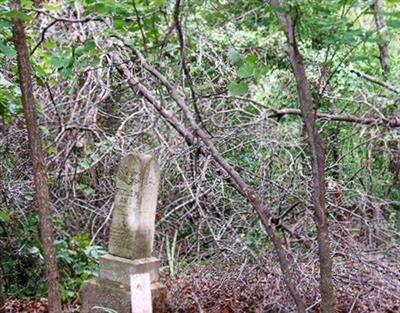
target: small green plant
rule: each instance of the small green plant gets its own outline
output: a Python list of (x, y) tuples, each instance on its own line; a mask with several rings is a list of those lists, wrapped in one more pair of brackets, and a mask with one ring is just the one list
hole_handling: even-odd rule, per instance
[[(23, 218), (18, 218), (12, 213), (1, 209), (0, 220), (0, 241), (6, 238), (9, 244), (6, 246), (1, 246), (2, 252), (2, 264), (5, 275), (5, 284), (7, 294), (18, 298), (45, 297), (47, 293), (47, 285), (44, 273), (44, 263), (43, 248), (40, 236), (39, 218), (36, 213), (28, 215)], [(98, 269), (98, 258), (106, 252), (102, 247), (90, 245), (90, 238), (88, 234), (78, 234), (72, 237), (65, 232), (63, 223), (58, 220), (54, 222), (61, 237), (55, 242), (57, 253), (61, 282), (61, 288), (63, 300), (68, 300), (74, 298), (81, 287), (83, 282), (97, 275)]]
[(110, 308), (106, 308), (101, 306), (94, 306), (93, 309), (102, 310), (107, 313), (117, 313), (119, 312), (115, 310)]
[(43, 297), (46, 293), (46, 279), (43, 271), (44, 265), (44, 260), (39, 229), (39, 219), (37, 214), (31, 214), (18, 219), (11, 211), (5, 214), (3, 210), (2, 219), (2, 226), (0, 229), (0, 241), (5, 242), (7, 239), (8, 245), (2, 247), (2, 264), (4, 273), (6, 292), (10, 295), (20, 298), (32, 297), (37, 295)]
[(104, 249), (99, 246), (94, 246), (90, 245), (90, 238), (88, 234), (78, 234), (67, 240), (63, 239), (56, 242), (57, 252), (57, 256), (60, 265), (61, 287), (63, 299), (67, 300), (75, 297), (76, 293), (82, 286), (85, 281), (97, 275), (98, 269), (98, 258), (105, 253)]
[(170, 241), (168, 236), (167, 234), (166, 243), (166, 250), (168, 261), (169, 272), (171, 276), (175, 276), (177, 274), (178, 268), (177, 255), (179, 255), (179, 246), (177, 251), (176, 241), (177, 243), (177, 240), (178, 230), (176, 230), (174, 234), (174, 236), (171, 242)]

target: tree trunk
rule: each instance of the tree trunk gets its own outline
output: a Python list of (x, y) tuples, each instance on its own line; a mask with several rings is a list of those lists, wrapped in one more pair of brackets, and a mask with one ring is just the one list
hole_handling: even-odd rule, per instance
[(389, 43), (387, 32), (387, 25), (385, 17), (383, 15), (385, 8), (384, 0), (375, 0), (374, 7), (374, 11), (375, 22), (379, 40), (380, 62), (384, 77), (386, 78), (389, 74), (390, 70)]
[[(387, 30), (387, 23), (385, 18), (383, 14), (385, 11), (385, 4), (384, 0), (375, 0), (374, 5), (374, 15), (376, 28), (378, 33), (380, 58), (381, 67), (385, 81), (387, 79), (390, 72), (389, 40)], [(400, 185), (400, 159), (399, 150), (400, 144), (398, 140), (391, 140), (389, 144), (391, 155), (390, 165), (389, 169), (393, 175), (393, 186), (397, 189)], [(395, 108), (395, 114), (398, 114), (400, 112), (399, 108)]]
[(3, 313), (4, 311), (5, 301), (4, 286), (4, 280), (2, 268), (0, 265), (0, 313)]
[[(48, 294), (49, 312), (54, 313), (62, 313), (58, 273), (56, 257), (56, 253), (53, 241), (53, 227), (50, 214), (50, 204), (47, 175), (41, 141), (41, 133), (38, 125), (33, 92), (33, 87), (29, 57), (29, 52), (26, 39), (24, 22), (20, 18), (16, 17), (14, 21), (13, 36), (17, 54), (19, 77), (22, 96), (22, 101), (27, 128), (30, 147), (30, 153), (33, 169), (33, 175), (36, 198), (40, 219), (41, 235), (45, 257), (46, 275), (48, 282)], [(19, 0), (13, 0), (14, 9), (19, 10), (22, 8)]]
[[(326, 153), (325, 148), (316, 126), (316, 115), (302, 56), (298, 48), (294, 24), (290, 12), (277, 13), (277, 14), (283, 26), (287, 41), (289, 56), (295, 78), (297, 83), (300, 106), (303, 120), (305, 125), (312, 154), (313, 184), (313, 200), (315, 219), (317, 227), (317, 236), (319, 252), (320, 270), (321, 311), (325, 313), (334, 313), (336, 301), (334, 287), (332, 279), (332, 259), (330, 249), (328, 222), (326, 202), (325, 170), (326, 160)], [(277, 12), (283, 12), (279, 0), (271, 0), (271, 4), (277, 9)]]

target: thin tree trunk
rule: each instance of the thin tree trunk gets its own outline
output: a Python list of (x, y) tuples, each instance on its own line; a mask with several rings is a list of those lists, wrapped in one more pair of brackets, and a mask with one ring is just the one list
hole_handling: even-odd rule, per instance
[[(4, 280), (2, 267), (0, 265), (0, 313), (3, 313), (4, 311), (5, 301), (4, 284)], [(0, 261), (2, 261), (1, 259)]]
[[(323, 313), (334, 313), (336, 301), (334, 287), (332, 279), (332, 259), (330, 249), (328, 222), (326, 202), (325, 170), (326, 162), (326, 153), (325, 148), (316, 126), (316, 114), (303, 61), (303, 58), (298, 48), (294, 24), (290, 12), (286, 11), (283, 13), (277, 13), (282, 24), (287, 38), (289, 57), (297, 83), (299, 97), (300, 107), (305, 127), (307, 132), (309, 144), (312, 153), (313, 185), (313, 200), (315, 217), (317, 228), (317, 236), (319, 252), (320, 270), (320, 280), (321, 308)], [(282, 12), (281, 3), (277, 0), (270, 0), (271, 4), (277, 9), (277, 12)]]
[[(56, 257), (56, 253), (53, 241), (53, 227), (50, 214), (51, 214), (47, 175), (41, 141), (41, 133), (38, 125), (33, 92), (33, 87), (29, 57), (29, 52), (26, 39), (24, 22), (20, 18), (16, 17), (14, 21), (13, 36), (14, 34), (14, 41), (17, 52), (18, 67), (20, 83), (20, 87), (22, 94), (22, 102), (24, 109), (24, 113), (27, 126), (33, 170), (33, 174), (36, 198), (40, 219), (41, 234), (45, 257), (46, 273), (48, 284), (48, 301), (50, 313), (60, 313), (62, 312), (58, 273)], [(21, 10), (21, 5), (19, 0), (13, 0), (14, 9)]]
[[(0, 244), (0, 313), (4, 313), (5, 312), (4, 308), (6, 300), (6, 295), (5, 286), (6, 284), (4, 278), (4, 269), (3, 265), (4, 263), (4, 255), (3, 250), (4, 252), (5, 241), (1, 243)], [(2, 197), (0, 199), (0, 203), (6, 207), (7, 207), (7, 199), (6, 190), (4, 190), (3, 193)], [(7, 236), (7, 232), (6, 228), (5, 223), (0, 220), (0, 226), (5, 234), (5, 236)], [(0, 172), (0, 180), (4, 179), (3, 178)], [(5, 129), (1, 130), (4, 134)], [(0, 183), (0, 187), (1, 189), (1, 185)]]
[(385, 8), (384, 0), (375, 0), (374, 7), (374, 11), (375, 22), (379, 40), (380, 62), (384, 77), (386, 78), (389, 75), (390, 69), (389, 42), (388, 38), (387, 29), (387, 25), (385, 17), (383, 15)]
[[(380, 61), (383, 74), (385, 81), (388, 77), (390, 72), (390, 63), (389, 44), (389, 40), (387, 30), (387, 23), (385, 18), (383, 14), (385, 11), (385, 0), (375, 0), (374, 5), (374, 13), (375, 23), (378, 35), (379, 43)], [(391, 140), (389, 143), (391, 153), (391, 157), (389, 170), (393, 173), (393, 186), (398, 187), (400, 186), (400, 157), (399, 150), (400, 144), (398, 140)], [(395, 108), (395, 114), (399, 114), (400, 108)], [(394, 91), (393, 89), (390, 90)]]

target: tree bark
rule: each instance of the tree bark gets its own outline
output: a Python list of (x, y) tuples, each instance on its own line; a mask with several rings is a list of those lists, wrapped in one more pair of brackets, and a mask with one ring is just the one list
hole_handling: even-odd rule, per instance
[[(59, 277), (56, 257), (56, 253), (53, 241), (53, 227), (50, 214), (51, 214), (47, 174), (41, 140), (41, 134), (37, 119), (31, 74), (31, 70), (24, 23), (20, 18), (16, 17), (14, 21), (13, 33), (17, 56), (20, 85), (22, 96), (22, 101), (27, 128), (30, 147), (30, 154), (32, 162), (35, 193), (40, 219), (41, 234), (45, 258), (46, 274), (48, 285), (48, 304), (50, 313), (61, 313), (62, 311), (59, 284)], [(19, 0), (13, 0), (14, 9), (21, 10), (21, 4)]]
[(288, 7), (282, 8), (279, 0), (270, 0), (271, 4), (276, 8), (278, 17), (283, 27), (286, 36), (289, 56), (293, 71), (297, 84), (300, 106), (302, 116), (308, 137), (309, 144), (312, 153), (313, 185), (313, 199), (315, 219), (317, 227), (317, 236), (319, 253), (320, 269), (320, 280), (321, 308), (323, 313), (334, 313), (336, 302), (334, 287), (332, 279), (332, 260), (330, 248), (328, 221), (328, 216), (326, 202), (325, 169), (326, 163), (326, 153), (324, 145), (316, 126), (316, 114), (308, 80), (306, 74), (302, 55), (298, 48), (295, 30), (295, 26)]
[(4, 312), (5, 300), (4, 285), (4, 281), (3, 272), (1, 266), (0, 267), (0, 313), (2, 313)]
[(380, 62), (384, 77), (387, 78), (389, 74), (390, 70), (389, 42), (388, 38), (387, 29), (387, 25), (385, 17), (383, 15), (385, 8), (384, 0), (375, 0), (374, 5), (374, 11), (375, 22), (379, 40)]

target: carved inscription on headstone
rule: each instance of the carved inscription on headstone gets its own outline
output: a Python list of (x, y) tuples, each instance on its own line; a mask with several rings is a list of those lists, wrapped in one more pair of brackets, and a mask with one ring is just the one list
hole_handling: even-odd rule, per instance
[(160, 175), (159, 165), (155, 158), (149, 155), (141, 154), (128, 154), (122, 160), (120, 166), (117, 179), (117, 192), (115, 198), (114, 209), (111, 227), (109, 245), (109, 253), (116, 256), (131, 259), (145, 258), (151, 256), (153, 245), (156, 206)]

